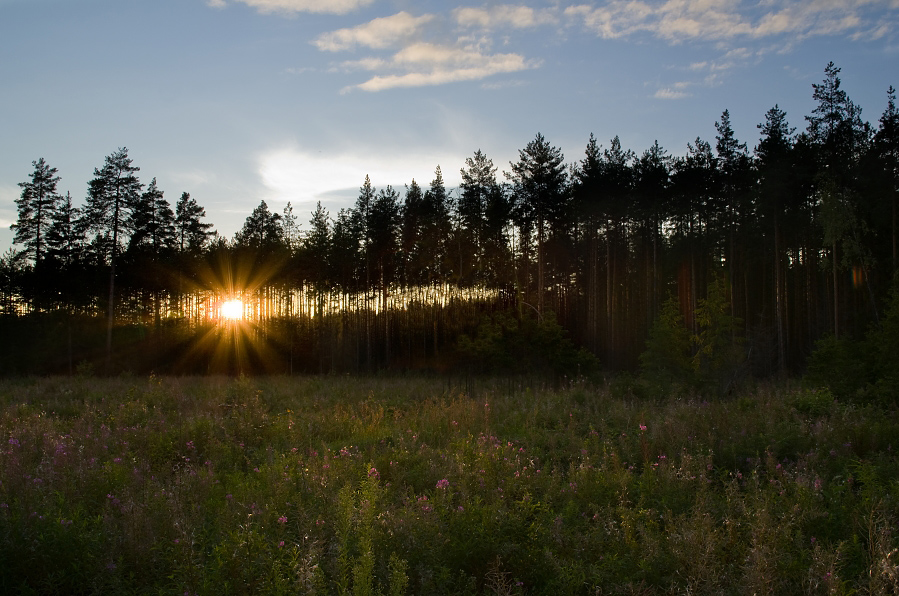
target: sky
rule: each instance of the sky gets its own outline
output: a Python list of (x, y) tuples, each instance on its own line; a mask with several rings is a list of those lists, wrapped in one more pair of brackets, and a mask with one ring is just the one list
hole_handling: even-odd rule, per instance
[(564, 0), (521, 3), (387, 0), (0, 0), (0, 253), (11, 247), (20, 182), (28, 180), (39, 157), (58, 169), (60, 192), (82, 205), (92, 173), (119, 147), (127, 147), (145, 185), (154, 177), (172, 205), (186, 191), (206, 209), (207, 220), (230, 239), (261, 200), (280, 213), (289, 201), (304, 228), (318, 200), (336, 217), (338, 209), (352, 205), (367, 174), (377, 190), (390, 185), (402, 192), (413, 179), (426, 188), (439, 164), (449, 187), (459, 182), (465, 159), (481, 149), (503, 173), (539, 132), (572, 163), (581, 159), (591, 132), (605, 148), (616, 134), (624, 147), (640, 154), (656, 140), (672, 155), (683, 155), (697, 136), (714, 144), (715, 123), (727, 108), (737, 138), (754, 148), (765, 112), (777, 103), (800, 131), (814, 106), (812, 84), (821, 82), (829, 60), (841, 68), (842, 87), (863, 110), (862, 118), (876, 125), (886, 105), (888, 86), (899, 86), (899, 0)]

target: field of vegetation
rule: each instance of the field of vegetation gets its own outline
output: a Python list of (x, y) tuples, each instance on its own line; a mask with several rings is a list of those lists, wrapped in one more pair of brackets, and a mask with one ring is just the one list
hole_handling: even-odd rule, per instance
[(0, 589), (5, 594), (786, 594), (899, 594), (899, 418), (895, 408), (846, 402), (827, 391), (780, 385), (760, 385), (710, 403), (701, 397), (637, 398), (623, 379), (603, 384), (573, 383), (555, 389), (508, 379), (456, 386), (444, 379), (343, 378), (166, 378), (129, 376), (109, 379), (82, 377), (0, 381)]

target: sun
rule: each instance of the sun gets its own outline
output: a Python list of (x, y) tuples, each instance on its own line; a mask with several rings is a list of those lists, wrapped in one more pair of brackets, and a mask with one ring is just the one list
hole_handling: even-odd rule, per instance
[(244, 309), (243, 302), (237, 299), (233, 299), (224, 302), (221, 307), (221, 314), (222, 318), (232, 320), (238, 320), (243, 318)]

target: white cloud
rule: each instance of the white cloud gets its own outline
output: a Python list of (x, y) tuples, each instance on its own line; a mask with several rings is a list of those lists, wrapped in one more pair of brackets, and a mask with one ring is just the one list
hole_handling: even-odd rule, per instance
[(441, 163), (446, 185), (453, 186), (459, 183), (458, 169), (451, 166), (460, 160), (457, 154), (417, 151), (398, 159), (385, 152), (347, 152), (324, 155), (312, 153), (292, 144), (268, 151), (259, 156), (257, 163), (257, 172), (266, 190), (265, 200), (277, 205), (283, 205), (290, 201), (300, 216), (300, 220), (304, 225), (307, 219), (301, 215), (311, 210), (319, 199), (330, 210), (332, 216), (337, 216), (337, 207), (350, 205), (333, 205), (333, 196), (355, 195), (368, 174), (374, 187), (381, 189), (391, 185), (402, 194), (405, 185), (415, 179), (425, 188), (432, 178), (437, 165)]
[(674, 100), (687, 98), (693, 95), (689, 93), (675, 88), (674, 89), (669, 87), (657, 90), (653, 97), (657, 99)]
[(323, 51), (338, 51), (350, 49), (357, 45), (366, 46), (372, 48), (384, 48), (404, 42), (417, 35), (422, 26), (433, 20), (434, 15), (423, 15), (419, 17), (415, 17), (404, 11), (391, 16), (378, 18), (357, 27), (340, 29), (320, 36), (313, 41), (314, 45)]
[[(369, 80), (343, 88), (343, 93), (356, 89), (373, 92), (400, 87), (416, 87), (483, 79), (496, 74), (516, 72), (539, 66), (539, 61), (528, 60), (518, 53), (492, 53), (489, 49), (493, 42), (487, 34), (465, 35), (452, 42), (421, 41), (425, 25), (438, 18), (431, 14), (415, 17), (405, 11), (392, 16), (375, 19), (365, 24), (320, 35), (312, 43), (321, 51), (342, 51), (361, 46), (377, 50), (397, 46), (401, 48), (389, 56), (369, 56), (343, 62), (332, 67), (332, 71), (348, 71), (363, 70), (375, 73)], [(471, 13), (456, 11), (456, 15), (486, 25), (502, 22), (516, 26), (530, 26), (545, 18), (528, 7), (501, 6), (494, 9), (470, 9)]]
[(633, 0), (613, 0), (601, 6), (579, 5), (566, 8), (565, 15), (581, 22), (603, 38), (617, 38), (629, 36), (642, 31), (673, 42), (695, 39), (716, 40), (728, 40), (738, 37), (759, 38), (788, 35), (801, 38), (816, 35), (856, 34), (873, 38), (884, 34), (883, 27), (889, 27), (896, 17), (888, 12), (897, 8), (895, 0), (773, 0), (759, 4), (734, 2), (730, 0), (667, 0), (660, 2)]
[(14, 201), (20, 197), (21, 191), (17, 186), (8, 185), (0, 186), (0, 217), (0, 228), (9, 232), (9, 226), (16, 222), (17, 217)]
[(214, 8), (222, 8), (226, 7), (226, 2), (223, 0), (207, 0), (206, 4), (211, 7)]
[(460, 47), (427, 43), (416, 43), (405, 48), (394, 55), (387, 65), (393, 69), (402, 72), (377, 75), (367, 81), (352, 88), (373, 92), (399, 87), (416, 87), (482, 79), (496, 74), (516, 72), (537, 67), (540, 63), (527, 60), (519, 54), (488, 54), (473, 46)]
[(490, 29), (502, 26), (510, 26), (514, 28), (528, 28), (556, 22), (556, 16), (549, 10), (537, 11), (530, 7), (517, 5), (500, 5), (487, 8), (461, 7), (454, 10), (453, 15), (459, 25), (466, 27), (472, 26)]
[[(237, 0), (257, 9), (262, 14), (279, 13), (288, 14), (304, 12), (313, 13), (345, 14), (370, 4), (375, 0)], [(224, 0), (210, 0), (217, 7)]]

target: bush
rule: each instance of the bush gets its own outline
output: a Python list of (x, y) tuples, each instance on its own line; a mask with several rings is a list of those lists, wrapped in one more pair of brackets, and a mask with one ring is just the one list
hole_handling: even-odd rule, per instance
[(595, 357), (584, 349), (577, 349), (557, 320), (554, 313), (549, 311), (539, 320), (529, 317), (517, 317), (508, 312), (500, 312), (484, 318), (479, 325), (473, 338), (464, 334), (458, 339), (457, 350), (462, 356), (469, 371), (479, 374), (489, 373), (512, 374), (535, 374), (576, 377), (592, 373), (598, 366)]
[(899, 285), (894, 285), (881, 325), (871, 328), (862, 340), (838, 339), (831, 335), (824, 337), (816, 343), (815, 350), (808, 360), (807, 370), (803, 380), (806, 387), (828, 387), (838, 399), (846, 399), (864, 403), (894, 404), (899, 398)]

